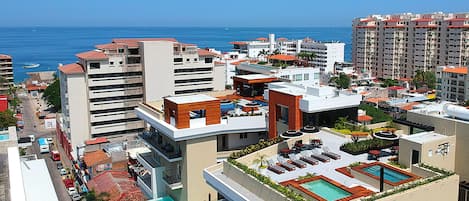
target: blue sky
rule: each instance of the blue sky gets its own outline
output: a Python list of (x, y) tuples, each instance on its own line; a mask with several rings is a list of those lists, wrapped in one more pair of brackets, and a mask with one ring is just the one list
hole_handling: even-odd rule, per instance
[(340, 27), (350, 26), (353, 18), (359, 16), (366, 16), (370, 14), (388, 14), (408, 12), (419, 13), (424, 13), (440, 11), (447, 12), (469, 12), (469, 0), (337, 0), (230, 0), (112, 0), (3, 0), (0, 16), (2, 26), (168, 26), (239, 27), (286, 27), (305, 26), (322, 27), (327, 26)]

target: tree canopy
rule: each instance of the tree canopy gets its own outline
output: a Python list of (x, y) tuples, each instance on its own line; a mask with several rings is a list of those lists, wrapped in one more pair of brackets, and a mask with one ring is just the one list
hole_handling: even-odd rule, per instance
[(50, 105), (57, 111), (59, 111), (61, 108), (60, 86), (60, 82), (57, 78), (55, 81), (46, 88), (44, 92), (43, 97), (47, 102)]
[(383, 87), (399, 86), (398, 85), (398, 81), (396, 80), (389, 79), (385, 79), (381, 85)]
[(335, 83), (338, 88), (341, 89), (347, 89), (350, 85), (351, 81), (350, 77), (348, 77), (345, 73), (341, 73), (340, 72), (339, 77), (335, 77), (331, 79), (331, 82)]
[(364, 110), (365, 110), (367, 115), (371, 116), (373, 118), (371, 122), (372, 124), (377, 123), (389, 121), (393, 120), (392, 119), (392, 117), (381, 110), (374, 107), (370, 105), (365, 104), (361, 104), (360, 106), (359, 104), (359, 109)]
[(110, 194), (106, 192), (102, 192), (97, 195), (95, 191), (93, 190), (89, 191), (85, 196), (85, 199), (88, 201), (105, 201), (109, 200)]
[(7, 110), (3, 112), (0, 112), (0, 128), (8, 128), (10, 126), (16, 126), (17, 119), (14, 117), (14, 113), (10, 110)]
[(425, 71), (417, 70), (413, 80), (414, 85), (418, 88), (425, 86), (426, 86), (430, 89), (434, 89), (435, 88), (436, 78), (435, 74), (433, 72), (429, 71)]

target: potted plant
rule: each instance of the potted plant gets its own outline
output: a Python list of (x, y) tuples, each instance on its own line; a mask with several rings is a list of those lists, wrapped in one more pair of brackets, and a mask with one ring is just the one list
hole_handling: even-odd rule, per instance
[(266, 155), (263, 155), (257, 154), (257, 158), (253, 160), (253, 163), (258, 164), (259, 164), (258, 169), (260, 173), (265, 173), (267, 166)]

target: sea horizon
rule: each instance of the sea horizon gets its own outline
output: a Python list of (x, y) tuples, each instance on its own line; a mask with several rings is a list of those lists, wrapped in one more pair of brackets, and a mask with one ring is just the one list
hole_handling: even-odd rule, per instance
[[(94, 45), (109, 43), (114, 38), (133, 38), (166, 37), (174, 38), (181, 42), (195, 44), (200, 48), (212, 48), (224, 52), (231, 51), (232, 45), (228, 43), (232, 41), (253, 40), (259, 37), (266, 37), (270, 33), (274, 33), (277, 38), (282, 37), (293, 39), (301, 39), (307, 37), (320, 41), (339, 41), (345, 43), (345, 61), (351, 61), (351, 27), (234, 27), (220, 27), (216, 26), (206, 27), (179, 27), (121, 26), (98, 27), (92, 26), (72, 26), (68, 27), (62, 26), (19, 26), (15, 27), (0, 27), (0, 54), (8, 54), (13, 57), (14, 71), (14, 78), (17, 83), (23, 81), (28, 77), (26, 73), (40, 71), (56, 71), (59, 64), (65, 64), (77, 62), (75, 55), (78, 53), (95, 49)], [(34, 63), (40, 64), (40, 67), (27, 69), (23, 68), (23, 65)]]

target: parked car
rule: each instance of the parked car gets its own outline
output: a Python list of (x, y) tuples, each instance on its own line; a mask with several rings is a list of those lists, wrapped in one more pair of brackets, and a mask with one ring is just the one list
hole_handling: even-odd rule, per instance
[(82, 196), (81, 196), (77, 193), (73, 194), (72, 193), (71, 197), (73, 201), (80, 201), (82, 198)]
[(35, 141), (35, 135), (28, 135), (29, 138), (30, 136), (31, 142), (33, 142)]
[(51, 137), (47, 138), (46, 138), (48, 143), (51, 144), (55, 143), (53, 142), (53, 138), (49, 138)]
[(74, 187), (69, 187), (71, 188), (67, 188), (67, 191), (70, 196), (74, 194), (78, 194), (78, 193)]
[(57, 162), (57, 169), (59, 170), (63, 169), (63, 165), (60, 161), (58, 164)]
[(68, 174), (68, 172), (65, 168), (61, 168), (63, 169), (60, 169), (60, 175), (63, 176)]

